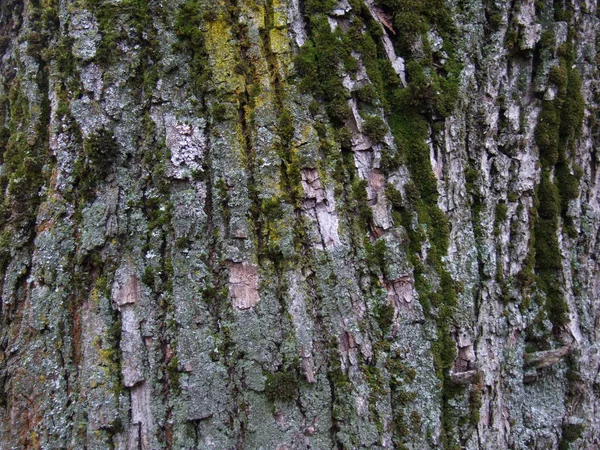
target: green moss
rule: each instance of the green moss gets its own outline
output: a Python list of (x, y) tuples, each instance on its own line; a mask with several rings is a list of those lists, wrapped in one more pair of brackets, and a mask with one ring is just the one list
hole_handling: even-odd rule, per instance
[(579, 194), (579, 178), (575, 175), (571, 174), (568, 165), (564, 163), (558, 163), (555, 168), (555, 173), (556, 183), (561, 201), (561, 212), (564, 217), (566, 215), (569, 201), (578, 198)]
[[(406, 410), (417, 398), (417, 393), (409, 389), (408, 385), (414, 381), (416, 376), (416, 372), (413, 368), (406, 365), (394, 351), (384, 363), (389, 374), (389, 384), (391, 391), (391, 402), (393, 421), (394, 426), (393, 430), (394, 434), (393, 437), (396, 448), (405, 448), (404, 445), (410, 437), (410, 431), (406, 418)], [(421, 421), (420, 415), (414, 410), (409, 418), (413, 429), (420, 427)]]
[(560, 327), (565, 325), (568, 320), (568, 308), (565, 302), (560, 286), (560, 282), (562, 270), (562, 259), (557, 235), (558, 227), (558, 216), (561, 210), (558, 190), (551, 180), (547, 172), (543, 172), (537, 195), (539, 203), (538, 213), (540, 217), (536, 220), (535, 229), (535, 266), (539, 279), (540, 286), (546, 295), (545, 308), (549, 318), (554, 325)]
[(306, 0), (304, 8), (305, 8), (305, 13), (308, 18), (313, 14), (319, 14), (319, 13), (323, 14), (329, 12), (336, 4), (335, 0)]
[(553, 31), (551, 30), (547, 30), (542, 33), (539, 43), (539, 46), (543, 49), (548, 49), (552, 50), (555, 48), (556, 44), (556, 38)]
[(406, 66), (407, 77), (409, 84), (409, 103), (420, 112), (425, 114), (446, 117), (451, 113), (458, 98), (459, 87), (458, 82), (457, 73), (449, 74), (445, 77), (440, 76), (427, 65), (416, 61), (409, 61)]
[(395, 401), (397, 401), (400, 405), (407, 406), (414, 402), (418, 396), (416, 392), (412, 391), (398, 390), (395, 394)]
[(356, 177), (352, 182), (352, 192), (355, 202), (360, 222), (366, 227), (371, 222), (372, 218), (372, 210), (368, 202), (368, 197), (366, 189), (367, 189), (368, 183), (367, 181)]
[[(543, 167), (549, 169), (554, 168), (556, 182), (559, 189), (560, 199), (560, 206), (559, 210), (564, 220), (564, 230), (572, 236), (576, 235), (572, 220), (567, 214), (569, 201), (578, 197), (579, 193), (579, 177), (571, 174), (569, 158), (569, 153), (574, 153), (575, 143), (581, 133), (585, 109), (585, 103), (581, 91), (581, 77), (574, 64), (574, 52), (571, 44), (572, 34), (570, 29), (568, 41), (559, 48), (560, 61), (559, 65), (552, 68), (549, 75), (549, 81), (558, 88), (556, 98), (552, 101), (545, 101), (542, 106), (535, 135), (540, 154), (540, 159)], [(556, 212), (556, 200), (546, 201), (540, 197), (540, 201), (543, 206), (540, 212), (547, 219)], [(543, 196), (547, 189), (542, 189), (539, 195)], [(544, 209), (552, 208), (549, 212)]]
[[(585, 103), (581, 91), (581, 77), (574, 64), (574, 53), (571, 42), (572, 38), (572, 32), (570, 29), (568, 41), (559, 48), (560, 61), (559, 65), (552, 68), (548, 80), (558, 88), (558, 92), (554, 101), (547, 101), (543, 103), (536, 130), (536, 140), (540, 153), (540, 159), (543, 167), (549, 169), (554, 168), (556, 182), (560, 196), (560, 205), (558, 205), (555, 198), (545, 200), (543, 196), (549, 192), (545, 187), (540, 190), (540, 214), (547, 220), (556, 213), (557, 208), (564, 220), (564, 228), (567, 233), (574, 237), (576, 233), (571, 218), (567, 215), (569, 201), (578, 197), (579, 193), (579, 177), (571, 174), (569, 154), (574, 153), (576, 141), (581, 133), (585, 109)], [(542, 232), (544, 241), (548, 240), (548, 233)]]
[(551, 181), (547, 172), (543, 172), (540, 184), (538, 188), (538, 198), (539, 204), (538, 213), (539, 217), (536, 228), (536, 259), (538, 266), (543, 269), (553, 269), (557, 270), (561, 268), (560, 259), (560, 254), (558, 250), (558, 242), (556, 237), (557, 227), (558, 226), (557, 217), (560, 212), (560, 201), (557, 188)]
[(549, 82), (555, 85), (558, 89), (559, 94), (565, 95), (568, 81), (568, 73), (566, 65), (566, 61), (563, 59), (560, 64), (552, 67), (549, 73)]
[(425, 141), (428, 137), (427, 124), (423, 118), (410, 112), (410, 110), (404, 110), (403, 112), (399, 112), (391, 117), (389, 122), (392, 132), (406, 150), (406, 157), (408, 166), (411, 173), (411, 178), (419, 192), (422, 199), (428, 204), (437, 204), (438, 193), (437, 190), (437, 180), (432, 170), (429, 155), (429, 149)]
[(405, 164), (405, 155), (400, 148), (394, 153), (391, 152), (391, 149), (387, 148), (383, 148), (381, 154), (381, 169), (384, 174), (388, 175), (395, 171), (403, 165)]
[(207, 281), (200, 293), (202, 299), (214, 313), (218, 312), (220, 308), (224, 305), (229, 295), (228, 287), (224, 286), (215, 285), (212, 281)]
[[(414, 109), (424, 114), (445, 117), (452, 111), (458, 97), (459, 87), (458, 83), (461, 66), (457, 64), (451, 42), (455, 31), (451, 18), (451, 11), (443, 0), (410, 1), (402, 0), (379, 0), (378, 4), (391, 18), (397, 32), (394, 39), (399, 52), (407, 62), (406, 66), (408, 86), (405, 97)], [(369, 42), (364, 37), (361, 43), (361, 33), (354, 33), (356, 37), (352, 40), (361, 53), (369, 76), (383, 101), (385, 108), (394, 95), (384, 91), (390, 87), (399, 88), (399, 79), (386, 57), (381, 45), (381, 28), (375, 21), (366, 19)], [(433, 55), (425, 34), (430, 30), (434, 30), (443, 37), (444, 61), (440, 62), (438, 54)], [(418, 48), (424, 50), (414, 51)]]
[(507, 205), (503, 203), (499, 203), (496, 205), (495, 212), (495, 219), (497, 223), (501, 223), (505, 221), (506, 221), (507, 217), (508, 209)]
[(371, 391), (370, 402), (370, 407), (375, 408), (375, 405), (378, 399), (386, 395), (386, 382), (381, 370), (377, 367), (368, 365), (364, 365), (361, 369), (367, 383)]
[(385, 190), (385, 196), (390, 202), (392, 206), (393, 210), (400, 211), (403, 206), (403, 202), (401, 193), (391, 184), (387, 183)]
[(364, 118), (363, 129), (364, 133), (375, 143), (382, 143), (387, 133), (387, 127), (385, 123), (380, 117), (374, 116), (368, 116)]
[(379, 271), (384, 274), (386, 273), (386, 249), (387, 251), (385, 240), (379, 239), (372, 243), (367, 240), (365, 243), (366, 257), (366, 265), (371, 268)]
[(346, 391), (352, 388), (352, 384), (347, 374), (342, 371), (338, 361), (334, 359), (335, 363), (331, 364), (330, 369), (328, 373), (332, 384), (337, 391)]
[(507, 217), (508, 208), (506, 204), (502, 203), (498, 203), (495, 208), (494, 227), (494, 233), (497, 237), (500, 232), (500, 226), (506, 221)]
[(449, 246), (449, 241), (450, 233), (448, 220), (445, 214), (436, 205), (428, 208), (428, 215), (426, 218), (424, 214), (420, 214), (421, 220), (427, 224), (431, 242), (434, 248), (439, 254), (440, 257), (446, 254)]
[(293, 138), (294, 134), (294, 127), (291, 114), (288, 109), (284, 109), (281, 113), (279, 117), (279, 134), (285, 147), (289, 147)]
[(374, 311), (374, 315), (377, 322), (384, 334), (388, 333), (393, 325), (395, 313), (395, 307), (388, 302), (377, 304)]
[(399, 34), (400, 50), (405, 53), (410, 51), (416, 40), (430, 29), (435, 28), (441, 32), (445, 36), (453, 32), (454, 27), (452, 21), (451, 11), (443, 0), (378, 0), (378, 4), (391, 16), (394, 27)]
[(518, 45), (519, 41), (519, 29), (512, 25), (507, 31), (505, 39), (504, 46), (512, 55), (519, 49)]
[(177, 47), (187, 53), (191, 57), (190, 65), (191, 73), (193, 74), (192, 83), (192, 89), (197, 95), (205, 91), (206, 87), (210, 78), (210, 70), (208, 62), (209, 58), (206, 49), (204, 36), (202, 30), (202, 26), (204, 22), (211, 22), (215, 15), (213, 9), (206, 11), (202, 9), (200, 0), (186, 0), (180, 7), (177, 13), (175, 24), (175, 33), (178, 39)]
[(361, 102), (369, 105), (373, 105), (377, 103), (379, 99), (378, 93), (374, 87), (370, 84), (366, 84), (355, 92), (356, 98)]
[(262, 200), (261, 205), (261, 214), (265, 219), (267, 221), (274, 222), (282, 218), (284, 214), (282, 208), (282, 203), (280, 198), (276, 197), (271, 198)]
[(0, 36), (0, 53), (4, 53), (5, 51), (8, 47), (11, 41), (11, 38), (8, 36)]
[[(388, 60), (380, 58), (381, 49), (377, 47), (381, 40), (381, 30), (378, 24), (368, 14), (363, 16), (363, 20), (356, 17), (352, 22), (348, 33), (350, 37), (353, 49), (360, 53), (362, 62), (365, 68), (371, 84), (366, 86), (360, 89), (367, 89), (367, 86), (371, 87), (370, 91), (357, 93), (360, 98), (361, 96), (373, 97), (365, 103), (373, 103), (375, 99), (381, 101), (382, 106), (387, 107), (387, 101), (385, 97), (383, 80), (384, 76), (383, 64)], [(362, 30), (366, 21), (367, 33)]]
[(225, 104), (219, 103), (221, 104), (216, 104), (213, 108), (213, 110), (212, 117), (217, 121), (221, 122), (230, 119), (232, 119), (234, 116), (231, 112), (227, 105)]
[(294, 60), (294, 65), (296, 73), (301, 79), (300, 86), (301, 89), (306, 92), (311, 92), (318, 91), (318, 71), (316, 61), (316, 55), (315, 48), (311, 41), (307, 41), (300, 49)]
[[(349, 114), (347, 99), (348, 94), (343, 86), (339, 66), (344, 64), (349, 65), (353, 59), (349, 56), (350, 48), (348, 41), (340, 29), (332, 32), (325, 16), (316, 13), (309, 16), (311, 28), (311, 40), (303, 46), (295, 60), (296, 71), (301, 78), (300, 87), (305, 90), (324, 100), (326, 112), (334, 123), (341, 125)], [(311, 7), (306, 9), (311, 12)]]
[[(2, 99), (2, 120), (9, 126), (2, 131), (2, 143), (4, 170), (0, 180), (4, 203), (0, 211), (0, 219), (6, 220), (29, 235), (33, 230), (37, 213), (37, 209), (42, 200), (41, 189), (47, 181), (49, 175), (46, 171), (51, 168), (46, 165), (49, 159), (48, 142), (48, 125), (50, 118), (50, 106), (48, 96), (42, 96), (40, 103), (30, 104), (18, 78), (12, 82), (8, 97)], [(43, 67), (38, 75), (38, 86), (41, 92), (46, 92), (48, 88), (47, 73)], [(31, 112), (36, 110), (39, 114), (34, 123)]]
[(469, 398), (469, 407), (470, 411), (469, 420), (470, 424), (475, 427), (477, 426), (480, 420), (480, 411), (483, 404), (482, 401), (482, 391), (480, 386), (476, 385), (472, 387)]
[(31, 32), (26, 36), (27, 46), (27, 52), (28, 56), (31, 56), (38, 59), (41, 58), (41, 54), (47, 44), (42, 36), (39, 32)]
[(565, 145), (573, 144), (571, 143), (580, 136), (583, 123), (585, 107), (585, 100), (581, 92), (582, 82), (581, 77), (577, 69), (571, 69), (568, 74), (568, 79), (565, 97), (561, 110), (561, 115), (560, 132), (561, 142)]
[(267, 380), (265, 384), (265, 393), (271, 401), (290, 402), (296, 399), (298, 395), (298, 381), (295, 373), (290, 371), (286, 371), (267, 374)]
[(499, 13), (496, 13), (489, 16), (489, 23), (492, 28), (496, 30), (501, 26), (503, 19), (503, 14)]
[[(309, 105), (309, 111), (310, 113), (313, 117), (317, 115), (321, 112), (321, 106), (318, 102), (313, 100)], [(317, 130), (318, 135), (322, 139), (326, 137), (326, 132), (324, 133), (321, 131)], [(314, 125), (316, 130), (319, 127), (324, 127), (323, 123), (318, 122)]]
[[(534, 271), (535, 263), (535, 228), (537, 220), (535, 211), (532, 211), (532, 220), (530, 226), (532, 230), (532, 238), (530, 239), (528, 253), (516, 278), (519, 284), (525, 293), (535, 281)], [(529, 303), (529, 297), (525, 296), (523, 301), (520, 306), (522, 310), (526, 310), (530, 306), (524, 303)]]
[(346, 126), (334, 129), (336, 141), (338, 141), (343, 150), (350, 150), (352, 145), (352, 133), (350, 129)]
[(167, 364), (166, 367), (166, 372), (168, 376), (169, 387), (175, 395), (179, 395), (181, 392), (181, 385), (180, 381), (181, 373), (179, 370), (179, 361), (177, 356), (173, 356)]
[(401, 441), (396, 444), (405, 448), (401, 442), (407, 437), (410, 436), (410, 430), (406, 424), (403, 411), (399, 411), (394, 414), (394, 420), (393, 424), (394, 430), (394, 439)]
[(517, 192), (513, 191), (509, 191), (507, 195), (507, 200), (511, 203), (515, 203), (519, 200), (519, 196)]
[(99, 351), (100, 364), (104, 367), (112, 386), (112, 390), (115, 395), (115, 401), (118, 402), (119, 396), (125, 389), (123, 382), (121, 366), (122, 358), (120, 347), (122, 324), (122, 319), (121, 314), (114, 312), (112, 320), (106, 334), (106, 341), (103, 346)]
[(340, 126), (347, 118), (350, 114), (350, 109), (347, 103), (347, 99), (343, 96), (339, 96), (334, 98), (327, 102), (325, 109), (329, 117), (336, 125)]
[(110, 2), (104, 2), (100, 0), (85, 0), (86, 4), (94, 13), (98, 22), (98, 29), (102, 38), (96, 52), (96, 59), (100, 64), (107, 65), (114, 63), (120, 55), (119, 43), (123, 41), (128, 41), (134, 35), (133, 39), (138, 43), (143, 42), (145, 38), (148, 34), (148, 30), (152, 29), (151, 16), (148, 6), (148, 3), (144, 0), (124, 0), (117, 5)]
[[(434, 356), (434, 364), (438, 373), (438, 377), (441, 379), (446, 379), (446, 374), (452, 366), (453, 363), (456, 357), (456, 345), (449, 332), (449, 323), (445, 322), (446, 323), (440, 323), (437, 341), (433, 344), (432, 348)], [(448, 319), (448, 310), (443, 310), (446, 315), (446, 319)]]
[(543, 167), (553, 167), (558, 160), (559, 150), (560, 114), (560, 112), (556, 102), (545, 101), (542, 106), (542, 110), (539, 116), (535, 132), (535, 137), (540, 153), (540, 160)]
[(73, 171), (74, 181), (73, 185), (76, 195), (88, 201), (94, 197), (96, 185), (103, 181), (113, 171), (115, 162), (119, 153), (118, 145), (112, 133), (107, 130), (103, 129), (96, 133), (90, 136), (84, 143), (82, 155), (75, 162)]
[(415, 410), (413, 410), (410, 415), (410, 419), (413, 432), (418, 433), (420, 430), (423, 422), (422, 419), (421, 415)]
[(465, 170), (465, 179), (468, 187), (476, 182), (479, 177), (479, 171), (476, 169), (472, 167), (467, 167)]
[(562, 429), (562, 434), (561, 439), (559, 443), (559, 450), (567, 450), (571, 448), (570, 444), (576, 441), (582, 437), (586, 427), (582, 424), (563, 424)]
[(572, 12), (567, 9), (564, 8), (560, 3), (560, 2), (555, 1), (554, 4), (554, 17), (556, 21), (563, 21), (568, 22), (570, 21), (572, 16)]
[(99, 177), (103, 178), (108, 174), (118, 155), (118, 146), (112, 133), (103, 129), (97, 133), (90, 136), (84, 143), (84, 153), (87, 160), (88, 168), (94, 172)]
[(144, 284), (152, 289), (154, 289), (155, 281), (154, 282), (155, 278), (154, 270), (150, 267), (146, 267), (142, 276), (142, 281)]

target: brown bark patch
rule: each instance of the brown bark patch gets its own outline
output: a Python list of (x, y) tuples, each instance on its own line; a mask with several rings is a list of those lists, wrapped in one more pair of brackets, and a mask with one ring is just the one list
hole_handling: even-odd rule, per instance
[(260, 300), (258, 289), (258, 268), (248, 263), (232, 263), (229, 264), (229, 290), (232, 298), (233, 306), (238, 309), (243, 310), (249, 309), (255, 306)]
[(135, 304), (139, 301), (141, 296), (140, 291), (140, 284), (139, 280), (135, 274), (130, 274), (127, 278), (124, 284), (118, 290), (115, 295), (114, 302), (120, 307), (127, 304)]
[(404, 305), (409, 304), (414, 300), (413, 295), (413, 285), (412, 280), (408, 277), (403, 277), (386, 283), (386, 288), (388, 292), (388, 299), (398, 308), (402, 308)]

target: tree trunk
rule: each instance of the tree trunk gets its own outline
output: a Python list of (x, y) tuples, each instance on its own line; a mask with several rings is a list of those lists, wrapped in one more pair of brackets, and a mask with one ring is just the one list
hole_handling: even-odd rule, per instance
[(403, 448), (407, 449), (596, 448), (600, 446), (600, 278), (599, 77), (597, 1), (589, 0), (286, 0), (2, 0), (0, 7), (0, 193), (0, 449), (302, 449)]

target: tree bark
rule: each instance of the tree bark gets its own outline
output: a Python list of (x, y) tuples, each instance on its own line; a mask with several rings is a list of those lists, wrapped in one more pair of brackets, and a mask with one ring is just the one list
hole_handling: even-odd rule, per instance
[(404, 448), (408, 449), (593, 448), (600, 447), (600, 387), (599, 134), (598, 10), (596, 1), (370, 0), (9, 0), (0, 4), (0, 448), (145, 449), (301, 449)]

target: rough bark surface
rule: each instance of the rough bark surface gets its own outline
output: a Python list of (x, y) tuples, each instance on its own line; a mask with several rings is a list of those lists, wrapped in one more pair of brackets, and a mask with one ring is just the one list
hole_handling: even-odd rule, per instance
[(0, 448), (89, 449), (343, 449), (366, 448), (445, 449), (600, 449), (600, 147), (599, 10), (591, 0), (4, 0), (0, 4)]

